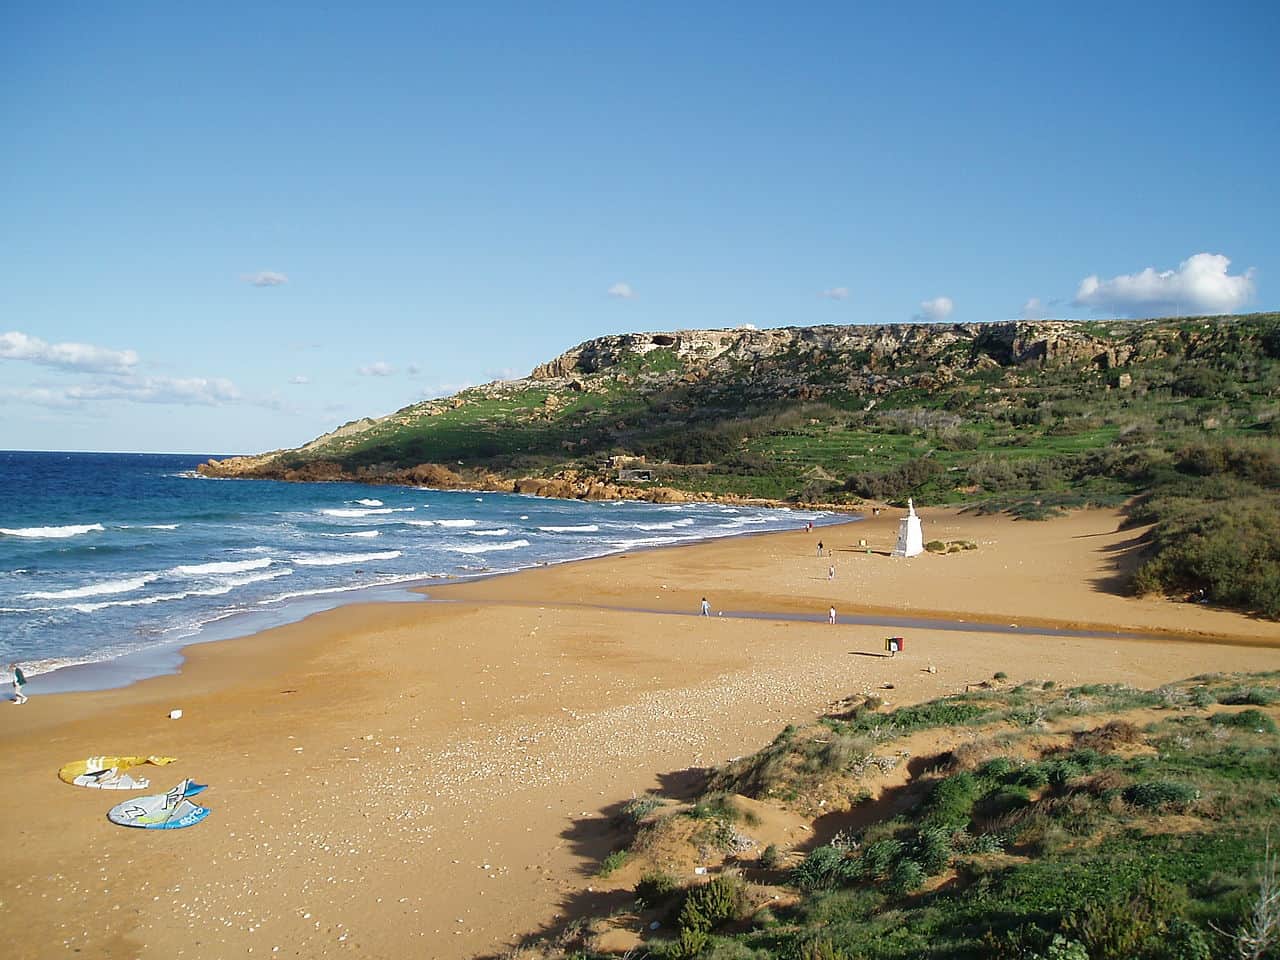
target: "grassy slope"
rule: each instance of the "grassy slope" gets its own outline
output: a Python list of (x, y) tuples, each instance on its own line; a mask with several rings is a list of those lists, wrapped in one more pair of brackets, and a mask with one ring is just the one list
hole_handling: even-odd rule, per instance
[[(651, 916), (661, 924), (637, 950), (659, 957), (767, 958), (1091, 958), (1097, 960), (1163, 960), (1233, 956), (1230, 937), (1241, 928), (1253, 900), (1267, 833), (1280, 816), (1280, 739), (1275, 732), (1280, 673), (1242, 677), (1206, 676), (1151, 692), (1099, 685), (1059, 691), (1037, 683), (983, 690), (885, 714), (862, 700), (808, 728), (788, 728), (766, 749), (712, 774), (708, 793), (691, 809), (652, 799), (620, 820), (642, 875), (631, 923), (646, 928)], [(729, 852), (757, 820), (738, 795), (812, 817), (827, 842), (798, 851)], [(714, 863), (715, 889), (693, 896), (664, 872), (673, 847), (653, 842), (656, 835), (684, 837)], [(972, 730), (974, 742), (954, 752), (917, 756), (934, 731), (959, 725)], [(604, 924), (585, 924), (554, 956), (590, 957)], [(903, 785), (887, 788), (886, 775), (896, 770)], [(858, 825), (832, 833), (831, 821)]]
[(1138, 590), (1202, 595), (1209, 601), (1280, 616), (1280, 314), (1243, 317), (1077, 324), (1099, 344), (1135, 347), (1127, 364), (1103, 370), (1095, 360), (1014, 364), (1001, 345), (971, 334), (918, 363), (908, 348), (889, 366), (863, 351), (841, 353), (794, 350), (758, 359), (702, 365), (664, 348), (630, 356), (579, 378), (577, 391), (530, 379), (509, 390), (467, 390), (451, 399), (408, 407), (369, 431), (282, 456), (284, 467), (327, 459), (352, 472), (435, 463), (509, 476), (547, 475), (566, 469), (612, 478), (604, 459), (612, 454), (645, 455), (661, 484), (686, 490), (825, 503), (866, 499), (970, 504), (1035, 520), (1076, 505), (1116, 505), (1139, 495), (1134, 519), (1158, 524), (1152, 560), (1134, 581)]

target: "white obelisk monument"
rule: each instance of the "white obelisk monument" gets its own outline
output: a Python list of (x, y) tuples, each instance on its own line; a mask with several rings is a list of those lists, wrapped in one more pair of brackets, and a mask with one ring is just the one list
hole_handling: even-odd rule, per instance
[(909, 498), (908, 504), (909, 510), (908, 516), (900, 520), (898, 539), (892, 555), (896, 557), (911, 557), (924, 552), (922, 528), (920, 519), (914, 510), (913, 499)]

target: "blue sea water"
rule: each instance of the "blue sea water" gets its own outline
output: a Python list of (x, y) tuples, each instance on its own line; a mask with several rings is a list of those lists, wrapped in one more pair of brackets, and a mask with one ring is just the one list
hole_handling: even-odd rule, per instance
[(339, 602), (361, 596), (357, 591), (447, 577), (476, 576), (648, 547), (839, 521), (828, 514), (712, 504), (659, 505), (631, 502), (577, 502), (513, 495), (352, 484), (203, 479), (193, 471), (206, 456), (183, 455), (0, 452), (0, 668), (16, 659), (30, 676), (77, 664), (97, 664), (210, 637), (211, 626), (235, 617), (249, 630), (309, 613), (318, 598)]

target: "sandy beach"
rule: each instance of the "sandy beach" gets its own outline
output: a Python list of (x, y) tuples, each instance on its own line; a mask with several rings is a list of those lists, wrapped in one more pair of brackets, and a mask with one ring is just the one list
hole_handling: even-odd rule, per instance
[[(1011, 678), (1154, 685), (1203, 672), (1280, 669), (1280, 624), (1195, 605), (1122, 596), (1116, 584), (1131, 563), (1139, 531), (1121, 530), (1115, 511), (1086, 511), (1042, 524), (923, 510), (926, 539), (972, 539), (978, 550), (906, 560), (890, 558), (900, 510), (853, 524), (633, 553), (430, 589), (427, 603), (348, 606), (252, 637), (190, 647), (182, 672), (118, 690), (33, 697), (25, 707), (0, 706), (0, 843), (5, 851), (0, 913), (22, 933), (5, 944), (9, 957), (500, 956), (528, 933), (553, 926), (587, 885), (612, 841), (606, 810), (647, 789), (678, 789), (690, 772), (757, 749), (790, 720), (810, 718), (841, 697), (894, 684), (883, 696), (894, 706), (958, 691), (1001, 670)], [(121, 829), (104, 818), (121, 794), (68, 787), (55, 776), (61, 763), (101, 753), (161, 754), (181, 758), (166, 769), (142, 768), (160, 791), (188, 775), (206, 784), (210, 819), (192, 829), (168, 832)], [(1144, 634), (1128, 638), (1074, 637), (826, 624), (828, 606), (847, 616), (858, 612)], [(889, 631), (908, 638), (904, 656), (880, 656)], [(714, 616), (695, 616), (705, 595)]]

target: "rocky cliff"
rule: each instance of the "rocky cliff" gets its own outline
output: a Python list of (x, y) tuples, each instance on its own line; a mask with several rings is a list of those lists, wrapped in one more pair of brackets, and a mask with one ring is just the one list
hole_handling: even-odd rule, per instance
[(1098, 322), (1034, 321), (975, 324), (910, 324), (684, 330), (606, 336), (589, 340), (536, 367), (528, 377), (471, 388), (451, 397), (414, 404), (383, 418), (355, 420), (296, 449), (210, 462), (200, 468), (205, 475), (313, 480), (354, 480), (543, 491), (554, 495), (675, 497), (689, 494), (618, 485), (609, 456), (664, 453), (671, 437), (772, 410), (819, 402), (844, 410), (870, 410), (880, 404), (919, 403), (932, 392), (960, 388), (1003, 395), (1002, 404), (1017, 389), (1033, 394), (1038, 382), (1070, 376), (1085, 396), (1109, 384), (1128, 385), (1132, 372), (1148, 364), (1196, 363), (1233, 350), (1258, 334), (1247, 317)]

